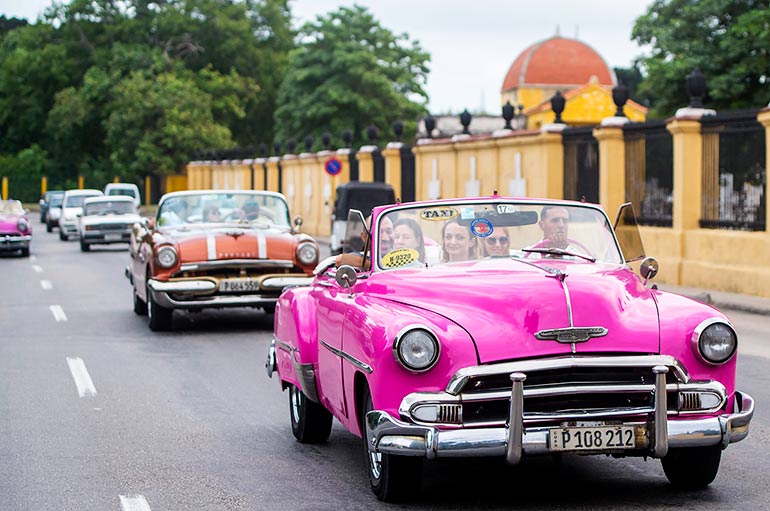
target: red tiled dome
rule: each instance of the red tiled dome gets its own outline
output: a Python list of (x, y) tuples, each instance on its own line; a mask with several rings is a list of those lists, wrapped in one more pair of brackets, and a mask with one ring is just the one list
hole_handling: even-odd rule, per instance
[(602, 57), (593, 49), (586, 44), (577, 40), (556, 36), (549, 39), (533, 44), (522, 52), (513, 63), (507, 73), (502, 88), (502, 93), (522, 85), (581, 85), (589, 82), (591, 76), (597, 76), (599, 84), (611, 86), (615, 85), (614, 76)]

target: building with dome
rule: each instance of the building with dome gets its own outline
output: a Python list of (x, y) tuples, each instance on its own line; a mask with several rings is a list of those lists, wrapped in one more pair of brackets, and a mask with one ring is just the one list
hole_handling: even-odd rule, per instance
[[(613, 116), (617, 110), (612, 98), (612, 88), (617, 85), (616, 76), (596, 50), (580, 40), (557, 36), (530, 45), (516, 58), (506, 74), (501, 90), (501, 105), (509, 102), (526, 116), (528, 129), (536, 129), (555, 120), (551, 109), (550, 100), (558, 90), (565, 96), (565, 108), (562, 116), (563, 122), (571, 126), (584, 126), (597, 125), (605, 118)], [(624, 113), (631, 121), (640, 122), (646, 119), (647, 108), (629, 99), (624, 106)]]

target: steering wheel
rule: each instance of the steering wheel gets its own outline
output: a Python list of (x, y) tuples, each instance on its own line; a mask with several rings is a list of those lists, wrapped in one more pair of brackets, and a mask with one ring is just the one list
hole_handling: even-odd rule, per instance
[[(567, 238), (568, 248), (570, 245), (576, 247), (585, 253), (584, 254), (590, 257), (594, 257), (591, 251), (581, 242), (572, 238)], [(547, 248), (559, 248), (557, 247), (553, 247), (553, 241), (549, 239), (544, 239), (528, 248), (532, 249)], [(525, 257), (529, 257), (533, 252), (529, 252)]]

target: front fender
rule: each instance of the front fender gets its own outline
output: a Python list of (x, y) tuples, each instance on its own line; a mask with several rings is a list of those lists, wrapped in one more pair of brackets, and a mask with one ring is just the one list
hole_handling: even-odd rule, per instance
[[(372, 367), (372, 372), (366, 376), (375, 409), (384, 410), (397, 418), (401, 402), (405, 396), (413, 392), (435, 392), (444, 390), (451, 377), (461, 368), (479, 364), (478, 355), (470, 335), (453, 321), (434, 312), (387, 300), (360, 296), (348, 310), (344, 330), (343, 351)], [(393, 347), (396, 336), (404, 329), (412, 325), (427, 326), (438, 337), (441, 353), (435, 367), (421, 373), (410, 372), (399, 363), (394, 355)], [(352, 388), (354, 369), (347, 363), (345, 369), (345, 388)]]
[(317, 310), (315, 302), (310, 293), (312, 287), (295, 287), (287, 290), (281, 294), (276, 305), (274, 320), (274, 335), (276, 342), (276, 366), (281, 381), (285, 383), (291, 383), (302, 389), (302, 384), (295, 370), (295, 363), (302, 364), (310, 364), (317, 368), (318, 354)]
[[(731, 400), (735, 390), (735, 380), (737, 364), (737, 352), (727, 363), (716, 366), (708, 364), (699, 357), (693, 347), (692, 338), (694, 330), (702, 321), (713, 318), (718, 318), (730, 323), (729, 319), (723, 313), (712, 307), (689, 298), (671, 293), (656, 291), (655, 295), (659, 310), (661, 338), (661, 354), (673, 356), (683, 364), (692, 380), (716, 380), (724, 385)], [(728, 409), (732, 406), (730, 401)]]

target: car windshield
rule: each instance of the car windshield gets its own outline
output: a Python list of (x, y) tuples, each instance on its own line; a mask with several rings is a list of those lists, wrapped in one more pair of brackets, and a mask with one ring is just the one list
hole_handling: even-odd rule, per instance
[(22, 205), (19, 201), (11, 200), (6, 201), (0, 201), (0, 214), (23, 214), (24, 212)]
[(86, 204), (84, 208), (84, 213), (86, 216), (93, 215), (124, 214), (136, 213), (136, 209), (132, 201), (123, 200), (121, 201), (102, 201)]
[(113, 188), (108, 191), (107, 195), (113, 196), (114, 195), (121, 195), (130, 196), (136, 198), (136, 191), (132, 188)]
[(192, 193), (187, 192), (167, 197), (159, 207), (157, 215), (159, 226), (178, 226), (198, 224), (237, 224), (242, 226), (290, 228), (289, 211), (284, 198), (280, 195), (262, 192), (210, 192)]
[(90, 197), (97, 196), (95, 195), (71, 195), (66, 197), (66, 201), (64, 205), (67, 208), (82, 207), (84, 200)]
[(569, 260), (588, 264), (598, 262), (622, 264), (623, 259), (606, 216), (597, 208), (569, 203), (543, 203), (497, 200), (488, 202), (453, 203), (398, 207), (389, 210), (378, 218), (378, 228), (375, 234), (375, 249), (379, 252), (378, 266), (382, 269), (422, 266), (433, 266), (463, 261), (502, 258), (510, 258), (532, 263), (546, 259)]
[(50, 205), (50, 207), (61, 207), (63, 200), (63, 195), (56, 195), (51, 198)]

